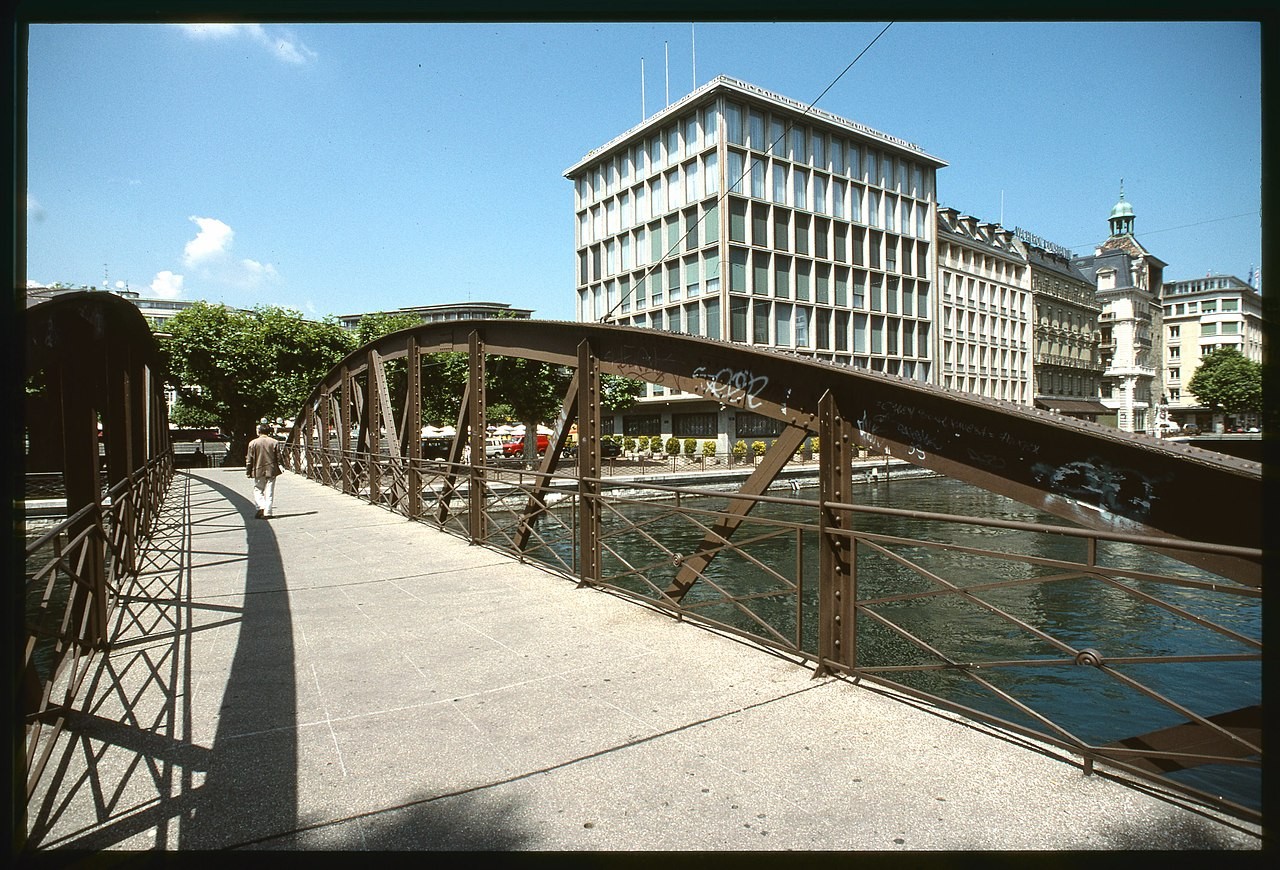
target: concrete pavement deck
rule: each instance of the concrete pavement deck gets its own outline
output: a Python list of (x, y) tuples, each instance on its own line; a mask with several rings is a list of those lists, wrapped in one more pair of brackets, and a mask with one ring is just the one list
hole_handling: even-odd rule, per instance
[(1087, 776), (1068, 756), (868, 686), (813, 674), (810, 667), (465, 542), (289, 473), (278, 480), (276, 518), (256, 521), (248, 481), (235, 469), (179, 471), (144, 572), (120, 602), (115, 640), (92, 673), (28, 813), (35, 849), (516, 850), (974, 850), (1261, 849), (1261, 830), (1166, 794), (1102, 775)]

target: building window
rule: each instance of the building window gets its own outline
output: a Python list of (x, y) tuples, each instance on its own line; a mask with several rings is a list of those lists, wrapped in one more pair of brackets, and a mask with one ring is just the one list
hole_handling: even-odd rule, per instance
[(745, 411), (738, 411), (735, 415), (735, 437), (742, 438), (775, 437), (782, 432), (783, 422), (751, 412)]
[(644, 414), (642, 415), (624, 415), (623, 420), (623, 434), (629, 436), (661, 434), (661, 414)]
[(718, 414), (713, 412), (705, 413), (676, 413), (672, 415), (672, 435), (680, 438), (693, 437), (711, 438), (718, 435)]

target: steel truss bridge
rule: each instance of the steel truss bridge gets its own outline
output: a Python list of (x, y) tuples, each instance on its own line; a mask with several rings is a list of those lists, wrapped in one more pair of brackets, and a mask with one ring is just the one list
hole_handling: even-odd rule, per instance
[[(1194, 779), (1196, 771), (1261, 772), (1261, 685), (1241, 685), (1243, 700), (1225, 709), (1205, 709), (1201, 689), (1261, 665), (1262, 477), (1260, 464), (894, 377), (740, 345), (616, 325), (487, 319), (426, 325), (384, 336), (349, 355), (319, 383), (295, 420), (285, 454), (291, 470), (392, 511), (689, 620), (700, 621), (812, 662), (818, 671), (877, 682), (1078, 754), (1087, 773), (1098, 761), (1258, 821), (1262, 812)], [(602, 476), (601, 375), (630, 377), (770, 417), (782, 431), (733, 493)], [(546, 454), (534, 469), (485, 459), (486, 369), (504, 356), (563, 366), (573, 372)], [(859, 449), (889, 456), (1014, 500), (1056, 518), (1054, 524), (858, 505), (854, 472)], [(1161, 649), (1097, 646), (1089, 625), (1070, 627), (1026, 604), (1029, 596), (1051, 587), (1096, 590), (1107, 621), (1151, 620), (1171, 628)], [(448, 458), (422, 459), (422, 367), (443, 352), (468, 354), (470, 372)], [(818, 435), (817, 501), (766, 495), (808, 437)], [(1069, 711), (1048, 711), (1022, 694), (1027, 674), (1045, 674), (1071, 688)], [(1127, 699), (1126, 733), (1096, 738), (1093, 723), (1120, 695)], [(916, 608), (940, 606), (959, 616), (939, 637)], [(1074, 541), (1076, 557), (1046, 556), (1025, 538)], [(802, 523), (768, 516), (775, 504), (804, 505), (812, 518)], [(967, 565), (956, 577), (937, 570), (939, 554)], [(1017, 639), (1017, 655), (984, 646), (996, 636)], [(561, 457), (575, 424), (580, 445), (572, 462)], [(880, 520), (911, 522), (916, 532), (886, 531)], [(28, 711), (30, 724), (49, 718), (48, 708)]]

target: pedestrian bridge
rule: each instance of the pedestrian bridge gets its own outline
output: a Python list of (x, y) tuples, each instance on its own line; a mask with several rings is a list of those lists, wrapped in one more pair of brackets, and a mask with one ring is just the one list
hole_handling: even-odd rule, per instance
[[(1072, 758), (1083, 771), (1140, 778), (1253, 824), (1262, 818), (1251, 783), (1261, 778), (1261, 468), (1253, 463), (882, 376), (729, 344), (618, 327), (513, 320), (426, 326), (385, 337), (345, 359), (318, 386), (294, 425), (288, 461), (308, 493), (338, 493), (362, 515), (348, 527), (306, 527), (331, 509), (297, 515), (305, 545), (277, 569), (294, 577), (340, 565), (347, 586), (435, 574), (439, 542), (455, 537), (476, 551), (573, 577), (576, 586), (645, 605), (637, 610), (711, 628), (850, 689), (849, 680)], [(114, 642), (112, 627), (170, 494), (173, 464), (153, 420), (136, 423), (136, 409), (156, 404), (127, 392), (108, 407), (109, 498), (104, 500), (92, 465), (67, 473), (69, 523), (29, 549), (28, 738), (28, 794), (34, 798), (57, 767), (58, 753), (85, 723), (86, 683)], [(729, 491), (610, 472), (599, 454), (601, 374), (641, 378), (773, 417), (785, 425), (778, 439)], [(535, 468), (486, 465), (482, 443), (487, 363), (507, 355), (570, 367), (575, 372), (545, 461)], [(1034, 521), (860, 506), (852, 489), (859, 447), (994, 492), (1035, 509)], [(422, 364), (444, 351), (468, 353), (472, 378), (459, 404), (458, 441), (445, 462), (418, 457)], [(812, 433), (820, 438), (808, 519), (777, 520), (770, 506), (803, 499), (768, 495), (770, 482), (795, 470), (795, 449)], [(367, 573), (382, 554), (372, 536), (362, 558), (336, 557), (329, 547), (365, 540), (370, 515), (433, 536), (431, 546), (402, 547), (386, 578)], [(63, 332), (94, 348), (93, 299), (48, 319), (46, 347)], [(388, 663), (408, 655), (429, 685), (417, 648), (430, 649), (434, 634), (424, 630), (408, 639), (385, 632), (376, 659)], [(74, 429), (110, 391), (62, 391), (60, 424)], [(1070, 624), (1046, 601), (1082, 598), (1094, 617)], [(573, 660), (585, 628), (581, 620), (558, 627), (563, 656)], [(583, 446), (571, 468), (559, 468), (560, 447), (575, 420)], [(246, 687), (223, 698), (231, 712), (267, 703), (263, 692)], [(1127, 642), (1124, 626), (1167, 625), (1158, 644)], [(316, 629), (349, 634), (363, 611), (347, 609)], [(60, 356), (59, 370), (103, 368), (101, 355)], [(689, 649), (679, 679), (696, 682), (709, 664)], [(265, 643), (298, 644), (274, 611)], [(1034, 689), (1045, 682), (1063, 685), (1063, 698), (1046, 709)], [(222, 653), (240, 661), (248, 617), (230, 609), (242, 637)], [(115, 462), (111, 448), (141, 440), (151, 448)], [(486, 608), (486, 594), (451, 600), (462, 613)], [(528, 626), (514, 622), (491, 642), (510, 645)], [(424, 618), (401, 602), (391, 607), (411, 627)], [(251, 540), (284, 524), (259, 523), (239, 531)], [(965, 567), (948, 575), (938, 568), (942, 554)], [(1030, 541), (1071, 542), (1067, 555)], [(1204, 510), (1205, 493), (1215, 493), (1224, 509)], [(475, 462), (461, 463), (468, 430)], [(1229, 704), (1208, 688), (1234, 687)], [(348, 673), (350, 683), (369, 687), (378, 681)], [(193, 657), (185, 672), (202, 673), (203, 657)], [(286, 717), (261, 731), (289, 730)], [(252, 674), (261, 656), (243, 659)], [(150, 624), (158, 638), (174, 630)]]

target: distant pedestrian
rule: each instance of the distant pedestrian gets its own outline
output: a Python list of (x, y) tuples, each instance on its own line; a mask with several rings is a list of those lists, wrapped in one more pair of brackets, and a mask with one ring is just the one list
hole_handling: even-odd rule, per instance
[(272, 517), (275, 479), (280, 475), (279, 444), (270, 425), (263, 424), (259, 426), (259, 436), (249, 443), (246, 452), (246, 476), (254, 480), (253, 488), (254, 498), (257, 505), (255, 519), (264, 519)]

